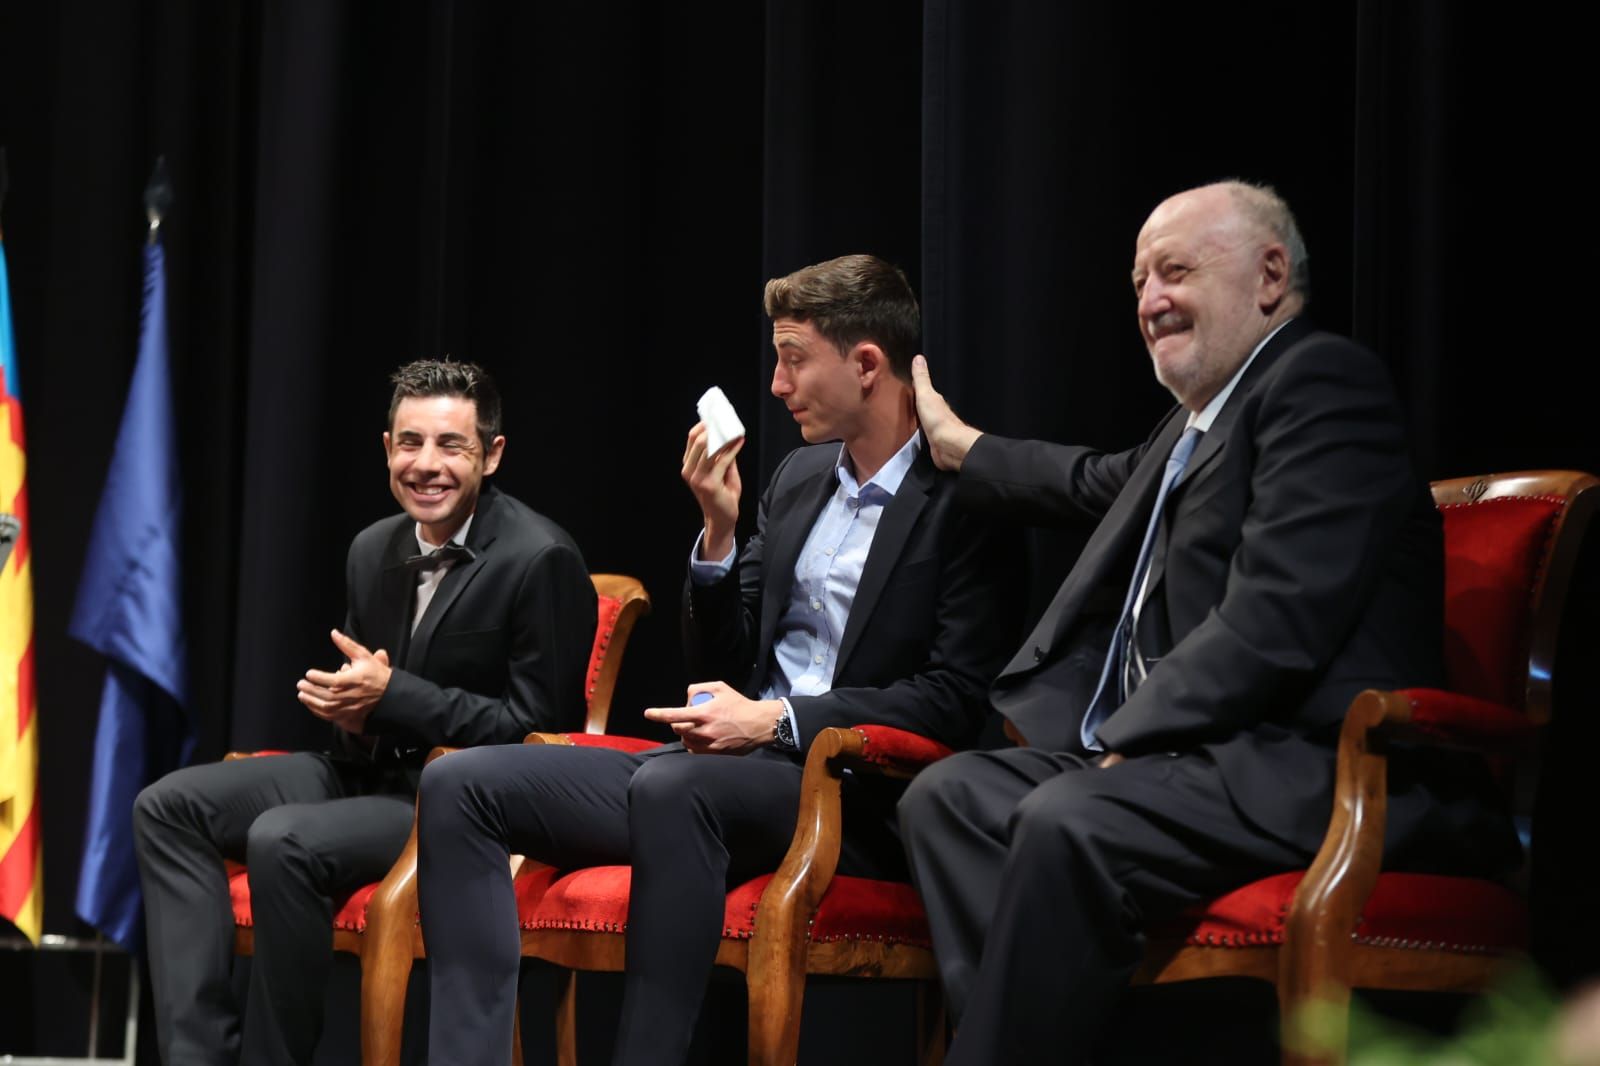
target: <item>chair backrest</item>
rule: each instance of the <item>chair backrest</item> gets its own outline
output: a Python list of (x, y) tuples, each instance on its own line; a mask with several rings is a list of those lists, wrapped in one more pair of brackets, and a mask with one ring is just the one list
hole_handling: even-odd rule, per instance
[(1551, 673), (1568, 585), (1590, 515), (1600, 497), (1595, 476), (1573, 471), (1527, 471), (1433, 482), (1433, 498), (1443, 517), (1445, 557), (1444, 656), (1449, 689), (1519, 709), (1541, 724), (1549, 719)]
[(635, 578), (617, 574), (591, 574), (598, 599), (598, 623), (586, 677), (587, 710), (585, 732), (595, 734), (605, 733), (616, 682), (628, 639), (637, 620), (651, 610), (650, 599), (642, 584)]

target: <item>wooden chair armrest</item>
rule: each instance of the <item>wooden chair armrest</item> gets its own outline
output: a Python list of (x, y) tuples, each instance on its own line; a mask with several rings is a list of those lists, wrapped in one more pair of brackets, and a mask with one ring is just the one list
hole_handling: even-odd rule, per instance
[(1444, 690), (1418, 688), (1401, 690), (1393, 695), (1405, 698), (1405, 707), (1396, 702), (1387, 706), (1383, 720), (1377, 726), (1380, 735), (1389, 740), (1466, 750), (1488, 755), (1515, 754), (1530, 750), (1539, 732), (1539, 726), (1523, 713), (1503, 705)]
[(836, 871), (842, 838), (841, 782), (844, 769), (908, 779), (920, 768), (952, 753), (950, 748), (919, 735), (887, 726), (868, 725), (849, 728), (828, 728), (819, 732), (809, 747), (804, 768), (796, 829), (790, 846), (761, 902), (756, 923), (761, 926), (771, 906), (771, 920), (792, 925), (803, 934), (804, 922), (819, 903)]
[(879, 725), (861, 725), (849, 729), (864, 741), (859, 750), (852, 746), (832, 757), (857, 770), (863, 770), (897, 778), (910, 778), (923, 768), (952, 754), (952, 749), (935, 740), (897, 728)]
[(533, 732), (524, 737), (523, 744), (593, 747), (624, 751), (632, 753), (662, 746), (661, 742), (651, 739), (609, 734), (571, 733), (555, 733)]
[(1339, 737), (1332, 814), (1325, 840), (1297, 890), (1285, 922), (1285, 950), (1278, 977), (1282, 1002), (1303, 1002), (1320, 993), (1321, 973), (1344, 971), (1350, 949), (1351, 935), (1380, 872), (1385, 831), (1387, 784), (1386, 732), (1407, 730), (1411, 722), (1412, 705), (1408, 692), (1369, 689), (1357, 694), (1346, 714)]
[[(367, 908), (367, 936), (370, 941), (386, 937), (405, 938), (405, 956), (410, 959), (409, 941), (418, 910), (416, 881), (417, 869), (418, 829), (417, 813), (414, 808), (412, 827), (402, 851), (370, 899)], [(425, 760), (425, 765), (460, 748), (439, 746), (431, 750)]]
[[(414, 938), (417, 928), (418, 906), (417, 872), (418, 842), (417, 816), (414, 809), (413, 824), (401, 853), (368, 901), (365, 932), (361, 945), (362, 972), (361, 999), (363, 1055), (365, 1061), (398, 1062), (401, 1054), (399, 1023), (388, 1024), (384, 1021), (402, 1016), (414, 957), (417, 953)], [(427, 756), (426, 763), (458, 750), (453, 747), (434, 747)]]
[[(1395, 741), (1470, 750), (1488, 754), (1503, 754), (1531, 747), (1539, 727), (1512, 708), (1452, 692), (1421, 688), (1389, 691), (1365, 690), (1354, 699), (1341, 729), (1337, 756), (1334, 803), (1329, 828), (1318, 854), (1297, 892), (1287, 920), (1289, 938), (1339, 956), (1348, 949), (1349, 938), (1380, 873), (1386, 818), (1388, 744)], [(1300, 974), (1301, 987), (1312, 993), (1310, 974)]]
[[(783, 987), (792, 988), (805, 979), (808, 923), (836, 874), (842, 840), (841, 781), (844, 770), (901, 778), (911, 777), (918, 769), (951, 753), (947, 747), (914, 734), (884, 726), (862, 726), (849, 729), (830, 728), (820, 731), (810, 744), (803, 772), (796, 829), (791, 845), (757, 905), (755, 930), (748, 947), (748, 972), (752, 981), (771, 982), (786, 974)], [(768, 1010), (799, 1011), (799, 998), (768, 1001)], [(785, 1022), (781, 1017), (760, 1018), (763, 1027), (781, 1030)]]
[(840, 791), (841, 775), (846, 763), (876, 769), (879, 765), (866, 761), (867, 737), (857, 729), (827, 728), (818, 733), (809, 748), (803, 772), (797, 825), (790, 848), (759, 901), (749, 960), (750, 972), (776, 973), (803, 972), (807, 922), (833, 878), (838, 863), (841, 841)]
[(844, 771), (907, 779), (922, 767), (951, 753), (948, 748), (915, 734), (883, 726), (822, 729), (814, 738), (806, 754), (795, 833), (785, 857), (761, 895), (746, 958), (751, 1000), (750, 1033), (751, 1062), (794, 1061), (793, 1035), (797, 1026), (808, 959), (810, 922), (836, 873), (842, 840), (841, 783)]
[(366, 935), (369, 940), (376, 940), (391, 936), (405, 939), (404, 955), (410, 959), (410, 936), (418, 913), (416, 880), (417, 872), (418, 830), (415, 813), (412, 826), (401, 853), (368, 902)]

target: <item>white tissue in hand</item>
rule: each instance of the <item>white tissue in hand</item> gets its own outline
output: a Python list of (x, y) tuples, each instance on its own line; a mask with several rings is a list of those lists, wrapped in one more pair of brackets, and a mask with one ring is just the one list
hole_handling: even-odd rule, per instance
[(727, 397), (719, 387), (711, 386), (697, 402), (697, 411), (700, 419), (707, 428), (706, 454), (713, 455), (730, 442), (746, 435), (746, 430)]

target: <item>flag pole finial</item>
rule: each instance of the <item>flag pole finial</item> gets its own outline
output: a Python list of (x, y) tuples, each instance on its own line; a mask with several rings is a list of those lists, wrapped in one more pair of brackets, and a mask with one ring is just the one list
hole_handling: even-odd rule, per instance
[(157, 238), (159, 228), (166, 213), (170, 209), (173, 199), (173, 190), (164, 155), (157, 158), (153, 171), (144, 191), (144, 200), (146, 215), (148, 222), (148, 242), (153, 244)]

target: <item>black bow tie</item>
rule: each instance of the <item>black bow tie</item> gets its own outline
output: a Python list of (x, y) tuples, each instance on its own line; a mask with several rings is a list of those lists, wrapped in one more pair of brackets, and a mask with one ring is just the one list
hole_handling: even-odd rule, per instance
[(403, 565), (408, 570), (415, 572), (429, 572), (437, 570), (445, 564), (456, 562), (471, 562), (475, 557), (474, 553), (467, 547), (452, 542), (426, 553), (415, 555), (406, 559)]

